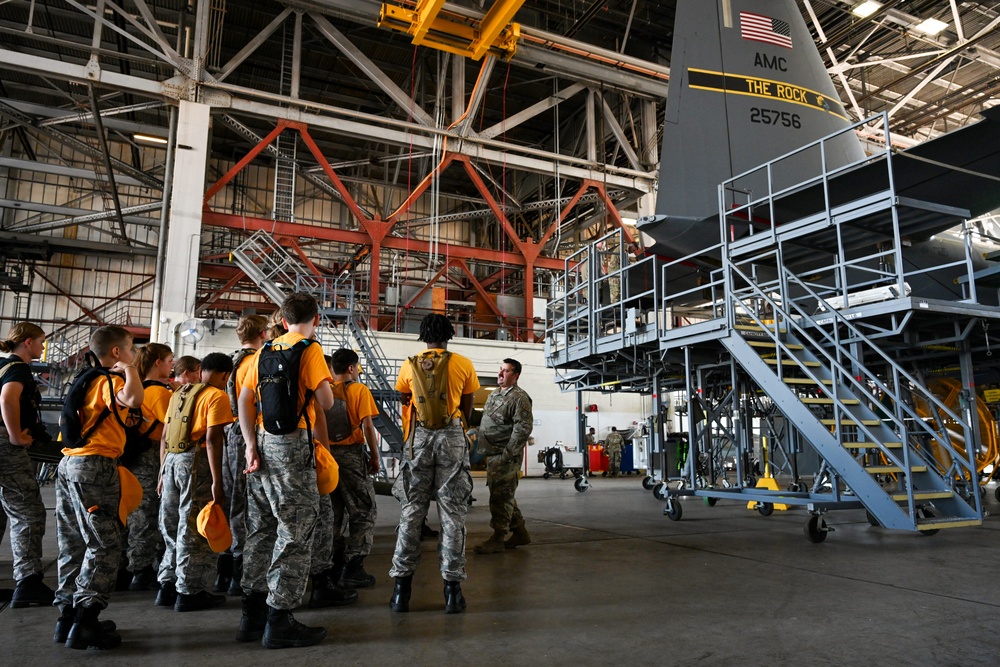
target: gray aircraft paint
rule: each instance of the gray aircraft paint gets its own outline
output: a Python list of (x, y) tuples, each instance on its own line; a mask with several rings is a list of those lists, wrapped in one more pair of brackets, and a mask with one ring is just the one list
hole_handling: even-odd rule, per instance
[[(678, 29), (672, 46), (670, 86), (667, 101), (656, 213), (672, 217), (702, 219), (718, 214), (718, 185), (727, 179), (847, 127), (849, 123), (838, 96), (794, 0), (678, 0), (675, 25)], [(791, 48), (763, 41), (768, 36), (748, 31), (747, 15), (787, 24)], [(844, 135), (827, 154), (828, 167), (838, 167), (864, 158), (862, 147), (854, 135)], [(817, 156), (805, 156), (790, 166), (797, 182), (820, 172)], [(728, 6), (732, 16), (727, 20), (723, 4)], [(793, 174), (778, 174), (779, 182)]]

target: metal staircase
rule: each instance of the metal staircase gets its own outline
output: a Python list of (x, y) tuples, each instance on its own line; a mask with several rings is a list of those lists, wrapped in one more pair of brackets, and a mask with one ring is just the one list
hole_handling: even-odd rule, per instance
[[(682, 457), (666, 456), (668, 433), (662, 427), (653, 439), (652, 452), (663, 454), (644, 485), (666, 503), (664, 514), (675, 521), (682, 517), (682, 497), (699, 496), (710, 506), (720, 499), (739, 500), (766, 516), (775, 510), (799, 507), (810, 512), (804, 531), (811, 541), (822, 542), (831, 529), (824, 516), (834, 509), (865, 509), (872, 525), (931, 534), (943, 528), (981, 525), (983, 516), (981, 496), (983, 429), (996, 427), (977, 418), (976, 376), (999, 370), (988, 358), (990, 324), (1000, 320), (1000, 308), (979, 301), (975, 287), (991, 287), (992, 270), (975, 271), (968, 233), (947, 234), (960, 242), (912, 253), (911, 243), (965, 223), (969, 211), (897, 195), (895, 190), (892, 151), (888, 150), (836, 171), (864, 170), (863, 188), (843, 187), (827, 170), (792, 186), (776, 187), (771, 177), (794, 152), (721, 184), (717, 244), (674, 260), (648, 257), (602, 272), (601, 255), (624, 245), (617, 231), (571, 257), (547, 307), (546, 358), (565, 390), (642, 392), (652, 397), (651, 414), (661, 415), (661, 395), (676, 391), (683, 403), (688, 452)], [(947, 399), (934, 393), (944, 381), (954, 390)], [(804, 148), (822, 154), (826, 138)], [(613, 280), (620, 282), (620, 299), (607, 299), (619, 290), (607, 288)]]
[(370, 335), (366, 323), (366, 308), (357, 301), (353, 280), (350, 275), (331, 277), (318, 276), (300, 259), (291, 254), (266, 232), (258, 231), (231, 252), (232, 259), (261, 290), (274, 302), (279, 305), (290, 292), (299, 291), (311, 294), (318, 300), (321, 320), (315, 336), (326, 350), (341, 346), (350, 347), (356, 344), (363, 361), (364, 376), (363, 381), (371, 391), (381, 413), (373, 421), (390, 453), (402, 452), (403, 442), (399, 401), (394, 388), (394, 377), (399, 368), (386, 357), (376, 338)]

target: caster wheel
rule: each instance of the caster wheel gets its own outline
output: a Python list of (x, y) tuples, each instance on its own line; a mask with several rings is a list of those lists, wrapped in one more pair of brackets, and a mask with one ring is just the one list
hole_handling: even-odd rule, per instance
[(732, 484), (728, 481), (730, 480), (724, 478), (722, 481), (722, 486), (727, 489), (732, 488)]
[(871, 526), (878, 527), (881, 525), (878, 520), (870, 511), (866, 510), (866, 518), (868, 522)]
[[(921, 507), (917, 509), (916, 514), (918, 519), (925, 519), (934, 518), (935, 514), (929, 509)], [(940, 529), (927, 529), (918, 531), (923, 535), (928, 536), (937, 534)]]
[(550, 473), (546, 472), (547, 473), (543, 473), (542, 477), (547, 480), (548, 479), (551, 477)]
[(774, 511), (774, 507), (773, 503), (766, 502), (762, 502), (757, 504), (756, 508), (759, 514), (766, 517), (772, 515)]
[(717, 503), (718, 498), (710, 497), (704, 497), (703, 501), (706, 506), (710, 507), (714, 507)]
[(653, 496), (659, 500), (666, 500), (668, 496), (666, 483), (660, 481), (653, 489)]
[(829, 529), (823, 517), (819, 515), (811, 515), (804, 526), (804, 533), (811, 543), (821, 543), (826, 539)]
[(560, 479), (566, 480), (565, 479), (567, 478), (567, 474), (566, 472), (562, 472), (561, 474), (560, 472)]
[(999, 502), (1000, 502), (1000, 485), (998, 485), (994, 492), (995, 499)]
[(652, 476), (646, 476), (642, 481), (642, 485), (644, 489), (648, 490), (652, 490), (656, 483)]
[(580, 477), (575, 480), (574, 484), (574, 488), (579, 492), (585, 492), (590, 486), (588, 480), (584, 477)]
[(792, 483), (789, 487), (789, 491), (794, 492), (800, 492), (804, 491), (803, 485), (799, 483)]
[(679, 521), (681, 518), (683, 513), (681, 504), (678, 498), (667, 498), (667, 505), (663, 511), (665, 516), (666, 516), (673, 521)]

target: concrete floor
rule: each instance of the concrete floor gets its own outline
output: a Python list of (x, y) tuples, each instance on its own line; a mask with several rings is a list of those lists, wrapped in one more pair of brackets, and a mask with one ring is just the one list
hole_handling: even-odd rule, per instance
[[(609, 665), (617, 663), (676, 665), (997, 665), (1000, 646), (1000, 518), (990, 515), (982, 528), (949, 530), (930, 537), (869, 527), (862, 511), (832, 513), (830, 523), (836, 529), (822, 545), (811, 544), (803, 535), (805, 511), (778, 512), (767, 518), (729, 501), (710, 508), (693, 498), (684, 502), (684, 519), (674, 523), (662, 515), (662, 505), (634, 478), (596, 479), (588, 492), (576, 493), (571, 480), (523, 479), (517, 495), (533, 539), (532, 545), (499, 555), (476, 556), (470, 548), (490, 535), (483, 479), (476, 479), (477, 502), (469, 514), (468, 611), (445, 616), (434, 541), (425, 542), (425, 557), (416, 577), (410, 614), (393, 614), (387, 606), (392, 584), (387, 574), (399, 508), (392, 498), (380, 497), (375, 549), (366, 566), (379, 580), (375, 588), (361, 591), (358, 605), (332, 610), (304, 610), (296, 614), (303, 622), (327, 626), (331, 635), (319, 646), (275, 652), (233, 641), (241, 610), (237, 598), (215, 611), (182, 614), (152, 606), (152, 593), (117, 593), (103, 617), (116, 620), (123, 634), (123, 647), (111, 652), (75, 652), (50, 641), (56, 612), (52, 607), (0, 611), (0, 664), (55, 665), (70, 659), (101, 665), (269, 665), (278, 659), (300, 665)], [(46, 582), (55, 584), (55, 527), (51, 518), (46, 538)], [(0, 553), (0, 587), (10, 587), (10, 546), (5, 538)], [(1000, 514), (991, 486), (987, 497), (989, 510)], [(52, 488), (44, 489), (47, 506), (52, 508)]]

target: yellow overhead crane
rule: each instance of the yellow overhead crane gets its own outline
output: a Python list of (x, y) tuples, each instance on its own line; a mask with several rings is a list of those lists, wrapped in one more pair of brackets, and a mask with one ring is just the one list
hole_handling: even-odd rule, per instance
[(478, 60), (488, 53), (508, 61), (515, 54), (520, 33), (520, 24), (510, 22), (518, 9), (524, 4), (525, 0), (496, 0), (481, 20), (448, 13), (441, 15), (445, 0), (417, 0), (412, 8), (384, 3), (381, 9), (378, 26), (412, 34), (412, 44), (423, 45)]

